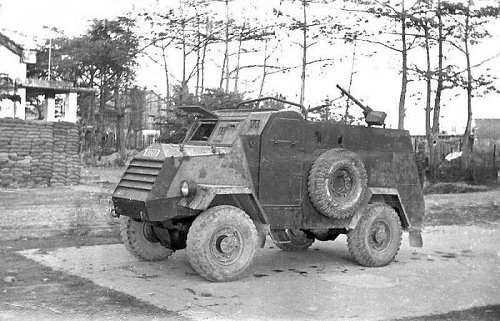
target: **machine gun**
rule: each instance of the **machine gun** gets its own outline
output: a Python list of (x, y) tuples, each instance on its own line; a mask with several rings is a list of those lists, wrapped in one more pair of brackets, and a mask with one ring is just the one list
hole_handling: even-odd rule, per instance
[(356, 104), (363, 109), (363, 113), (365, 117), (365, 121), (369, 127), (374, 125), (377, 126), (383, 126), (385, 129), (385, 124), (384, 122), (387, 115), (385, 112), (372, 110), (369, 106), (365, 106), (348, 92), (337, 84), (336, 86), (339, 90)]

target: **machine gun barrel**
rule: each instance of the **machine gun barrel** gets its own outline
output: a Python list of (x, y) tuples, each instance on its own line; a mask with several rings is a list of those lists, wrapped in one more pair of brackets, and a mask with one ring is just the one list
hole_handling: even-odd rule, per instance
[(373, 110), (370, 107), (366, 106), (365, 106), (358, 100), (354, 97), (348, 92), (340, 86), (337, 83), (336, 87), (345, 95), (360, 107), (363, 109), (365, 116)]

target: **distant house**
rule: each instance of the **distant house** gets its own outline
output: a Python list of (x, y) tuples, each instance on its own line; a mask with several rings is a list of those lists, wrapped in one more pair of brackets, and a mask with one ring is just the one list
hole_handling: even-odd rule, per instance
[(166, 109), (168, 105), (166, 100), (153, 90), (146, 91), (145, 100), (145, 107), (142, 113), (142, 131), (141, 133), (143, 141), (148, 145), (152, 144), (160, 135), (160, 124), (162, 119), (165, 119), (169, 112), (170, 111)]
[(490, 160), (492, 164), (495, 163), (496, 168), (500, 168), (500, 159), (499, 155), (500, 143), (500, 119), (475, 119), (474, 136), (474, 149), (475, 153), (482, 155), (486, 158), (486, 161)]
[[(165, 127), (165, 123), (168, 117), (174, 117), (174, 107), (168, 108), (168, 103), (161, 95), (152, 90), (147, 90), (143, 92), (141, 103), (137, 105), (137, 102), (129, 96), (125, 95), (121, 101), (124, 106), (125, 117), (121, 127), (123, 133), (128, 141), (127, 143), (130, 148), (142, 149), (158, 141), (162, 131)], [(113, 148), (115, 144), (117, 135), (116, 130), (116, 118), (115, 102), (112, 100), (107, 103), (104, 111), (105, 127), (105, 140), (104, 145), (109, 148)]]
[(475, 119), (475, 130), (474, 135), (476, 139), (487, 140), (492, 143), (499, 145), (500, 143), (500, 119)]
[(47, 121), (59, 121), (77, 122), (77, 95), (84, 92), (91, 93), (96, 92), (91, 88), (87, 88), (73, 87), (71, 83), (51, 80), (33, 79), (27, 78), (27, 64), (31, 64), (36, 63), (36, 51), (25, 49), (5, 35), (0, 32), (0, 118), (9, 117), (26, 119), (27, 96), (44, 96), (42, 112), (43, 119)]
[(23, 58), (30, 57), (32, 55), (25, 55), (22, 47), (14, 42), (4, 35), (0, 33), (0, 117), (10, 117), (25, 118), (25, 114), (26, 90), (19, 86), (26, 81), (26, 63), (30, 62)]

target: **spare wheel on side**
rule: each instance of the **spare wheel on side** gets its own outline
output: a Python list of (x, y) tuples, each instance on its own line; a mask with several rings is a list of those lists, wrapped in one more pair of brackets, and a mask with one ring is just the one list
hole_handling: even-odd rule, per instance
[(348, 218), (363, 204), (368, 196), (367, 179), (366, 171), (362, 161), (355, 153), (342, 149), (333, 149), (325, 152), (316, 159), (311, 168), (308, 181), (308, 190), (311, 201), (317, 210), (322, 214), (328, 217), (335, 218)]

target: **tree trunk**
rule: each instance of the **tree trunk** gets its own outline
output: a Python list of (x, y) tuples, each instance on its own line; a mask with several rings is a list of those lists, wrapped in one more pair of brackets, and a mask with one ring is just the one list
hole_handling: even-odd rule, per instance
[(107, 80), (105, 75), (102, 72), (100, 78), (100, 83), (99, 110), (97, 120), (97, 127), (93, 134), (95, 135), (94, 144), (92, 150), (92, 156), (94, 156), (96, 151), (98, 147), (102, 142), (102, 140), (105, 134), (104, 118), (105, 110), (106, 96), (105, 98), (106, 93), (104, 89), (105, 84)]
[(222, 91), (224, 83), (225, 69), (226, 59), (226, 55), (223, 56), (223, 61), (221, 69), (221, 74), (219, 87)]
[[(352, 60), (350, 77), (349, 81), (348, 92), (352, 91), (351, 90), (354, 72), (355, 63), (356, 51), (357, 43), (356, 38), (354, 38), (353, 55)], [(346, 109), (343, 118), (344, 123), (348, 123), (350, 101), (348, 98), (346, 101)], [(326, 114), (328, 119), (328, 110), (325, 109)]]
[(267, 75), (267, 63), (268, 57), (267, 53), (268, 49), (268, 42), (267, 40), (263, 40), (265, 41), (264, 53), (263, 70), (261, 83), (260, 85), (258, 98), (261, 98), (265, 82), (265, 79)]
[[(131, 147), (129, 143), (129, 138), (132, 131), (132, 124), (133, 126), (132, 119), (132, 113), (131, 113), (128, 118), (128, 122), (126, 127), (126, 131), (124, 134), (123, 146), (125, 151)], [(134, 100), (130, 105), (134, 105), (138, 108), (140, 108), (137, 99), (134, 97), (129, 98)], [(123, 103), (123, 107), (129, 105), (129, 101), (128, 100), (130, 95), (125, 95), (124, 100), (126, 101)]]
[(208, 38), (205, 42), (203, 49), (201, 61), (201, 72), (200, 91), (200, 95), (203, 95), (204, 89), (205, 71), (205, 62), (206, 54), (208, 43)]
[(201, 61), (201, 82), (200, 95), (203, 95), (204, 90), (205, 70), (205, 61), (207, 49), (209, 42), (210, 33), (211, 29), (210, 27), (208, 18), (207, 17), (205, 23), (206, 29), (205, 27), (206, 33), (206, 37), (204, 41), (202, 56)]
[(431, 73), (430, 46), (430, 40), (429, 27), (427, 23), (423, 26), (425, 38), (426, 63), (427, 67), (426, 72), (426, 96), (425, 119), (425, 132), (427, 141), (429, 147), (432, 143), (431, 136), (431, 95), (432, 91), (431, 82), (432, 78)]
[(238, 83), (239, 79), (240, 63), (241, 50), (243, 37), (243, 33), (245, 29), (245, 23), (243, 23), (240, 34), (239, 39), (237, 56), (237, 60), (236, 71), (234, 88), (234, 92), (237, 93), (238, 93)]
[[(82, 129), (83, 133), (83, 137), (82, 138), (80, 150), (83, 154), (85, 145), (86, 139), (86, 132), (89, 125), (93, 132), (94, 131), (95, 131), (96, 122), (95, 121), (94, 115), (95, 95), (90, 93), (89, 98), (89, 108), (84, 126), (86, 126)], [(92, 89), (94, 86), (94, 80), (95, 74), (93, 71), (90, 76), (89, 84), (88, 84)], [(93, 133), (91, 132), (90, 136), (89, 134), (90, 139), (89, 144), (89, 151), (92, 149)]]
[(119, 88), (121, 75), (116, 75), (114, 87), (114, 98), (116, 118), (116, 147), (120, 154), (124, 155), (125, 153), (124, 145), (122, 143), (122, 123), (123, 113), (122, 109), (120, 105), (120, 97)]
[(195, 99), (198, 100), (199, 93), (200, 77), (200, 65), (201, 53), (200, 55), (201, 47), (201, 42), (200, 25), (200, 21), (198, 13), (196, 18), (197, 24), (197, 34), (196, 55), (196, 67), (195, 65), (196, 71), (196, 78), (195, 95)]
[(467, 174), (469, 172), (470, 162), (472, 150), (472, 145), (470, 140), (471, 134), (472, 112), (472, 82), (473, 80), (471, 67), (469, 47), (470, 17), (470, 0), (468, 6), (465, 25), (465, 33), (464, 38), (465, 52), (467, 75), (467, 121), (465, 130), (463, 135), (462, 142), (463, 149), (462, 150), (462, 160), (463, 168)]
[(225, 41), (224, 39), (225, 46), (225, 50), (223, 59), (223, 63), (221, 68), (220, 89), (223, 89), (224, 81), (225, 79), (226, 81), (225, 87), (225, 91), (227, 94), (229, 87), (229, 9), (228, 0), (225, 0), (225, 17), (226, 21), (225, 28)]
[(307, 17), (306, 4), (306, 0), (302, 0), (303, 14), (303, 20), (302, 29), (303, 33), (302, 54), (302, 66), (301, 81), (300, 100), (300, 104), (303, 105), (304, 104), (305, 90), (306, 67), (307, 63)]
[(187, 57), (186, 50), (186, 46), (185, 25), (185, 21), (183, 21), (182, 26), (182, 50), (183, 54), (182, 69), (182, 75), (181, 88), (179, 100), (181, 105), (183, 104), (184, 99), (184, 95), (186, 83), (186, 63)]
[(167, 109), (167, 114), (170, 109), (171, 103), (170, 87), (169, 82), (169, 75), (167, 62), (166, 57), (165, 51), (166, 49), (162, 42), (162, 48), (161, 46), (162, 52), (162, 54), (164, 69), (166, 80), (166, 89)]
[(399, 103), (398, 114), (398, 129), (404, 129), (405, 111), (405, 105), (407, 86), (408, 82), (407, 75), (408, 71), (407, 62), (407, 56), (406, 33), (406, 17), (405, 4), (404, 0), (402, 0), (402, 11), (401, 26), (402, 34), (401, 32), (402, 49), (401, 54), (402, 52), (402, 72), (401, 87)]
[(431, 178), (435, 180), (437, 176), (438, 157), (436, 147), (438, 143), (440, 128), (440, 105), (443, 88), (443, 44), (444, 40), (443, 33), (442, 10), (441, 6), (441, 2), (442, 1), (438, 0), (437, 8), (438, 26), (438, 75), (436, 91), (435, 97), (431, 132), (430, 159)]

